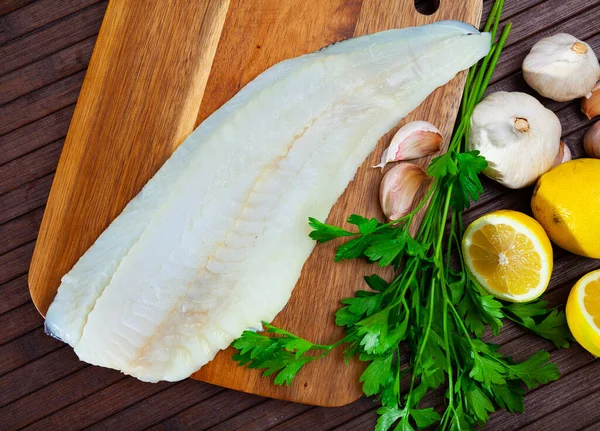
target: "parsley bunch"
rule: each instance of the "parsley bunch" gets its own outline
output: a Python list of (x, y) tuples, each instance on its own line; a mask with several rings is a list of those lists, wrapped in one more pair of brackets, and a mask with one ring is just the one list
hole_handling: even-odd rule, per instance
[[(462, 213), (484, 190), (477, 176), (488, 164), (477, 151), (465, 152), (470, 118), (475, 106), (482, 98), (510, 30), (509, 23), (503, 30), (488, 55), (469, 70), (458, 121), (447, 153), (434, 159), (426, 171), (433, 181), (428, 194), (411, 213), (390, 224), (352, 214), (347, 221), (356, 228), (351, 231), (310, 219), (310, 237), (320, 243), (347, 236), (349, 240), (337, 248), (335, 261), (361, 258), (382, 266), (393, 266), (397, 275), (389, 282), (375, 274), (364, 279), (370, 290), (359, 290), (354, 297), (342, 300), (342, 306), (336, 313), (336, 324), (345, 328), (346, 336), (332, 345), (317, 345), (266, 323), (264, 334), (246, 331), (231, 345), (239, 351), (233, 358), (242, 365), (265, 370), (264, 375), (275, 375), (274, 384), (289, 384), (304, 365), (322, 357), (337, 346), (344, 345), (347, 359), (355, 357), (368, 364), (360, 378), (366, 396), (376, 396), (382, 403), (375, 431), (407, 431), (437, 425), (440, 430), (468, 430), (486, 424), (490, 413), (499, 408), (522, 413), (525, 387), (530, 389), (558, 378), (560, 373), (546, 351), (539, 351), (520, 364), (499, 352), (497, 345), (485, 342), (481, 338), (487, 326), (496, 336), (502, 326), (502, 319), (506, 318), (550, 340), (559, 348), (568, 346), (571, 337), (566, 324), (564, 312), (547, 308), (544, 300), (521, 304), (504, 303), (489, 295), (466, 270), (460, 244), (464, 229)], [(427, 394), (444, 386), (445, 409), (441, 412), (419, 406)], [(496, 0), (485, 28), (495, 38), (498, 29), (503, 0)], [(427, 204), (423, 220), (417, 230), (415, 217)], [(453, 254), (459, 258), (457, 262), (450, 262)]]

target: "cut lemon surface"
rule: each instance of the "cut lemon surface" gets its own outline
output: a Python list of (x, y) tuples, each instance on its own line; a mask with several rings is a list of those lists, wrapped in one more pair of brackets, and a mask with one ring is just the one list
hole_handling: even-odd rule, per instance
[(520, 212), (509, 210), (501, 210), (484, 215), (469, 225), (463, 237), (462, 246), (464, 258), (468, 269), (478, 282), (491, 294), (499, 298), (514, 302), (523, 302), (530, 301), (540, 296), (546, 289), (550, 280), (553, 264), (552, 246), (544, 230), (536, 220)]
[(579, 280), (571, 290), (567, 303), (566, 310), (567, 322), (571, 332), (579, 344), (595, 356), (600, 356), (600, 269), (587, 274)]

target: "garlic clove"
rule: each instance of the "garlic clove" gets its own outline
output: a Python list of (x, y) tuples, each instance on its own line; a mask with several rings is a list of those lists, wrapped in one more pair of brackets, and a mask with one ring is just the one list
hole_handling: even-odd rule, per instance
[(396, 133), (392, 139), (390, 144), (382, 155), (381, 162), (373, 168), (384, 168), (387, 163), (392, 162), (406, 160), (411, 160), (433, 154), (439, 151), (443, 138), (439, 130), (429, 122), (423, 121), (413, 121), (401, 127)]
[(600, 115), (600, 82), (599, 80), (589, 94), (584, 97), (581, 102), (581, 110), (590, 121), (593, 117)]
[(588, 130), (584, 136), (584, 148), (588, 156), (595, 158), (600, 159), (600, 121), (596, 121)]
[(559, 119), (554, 113), (546, 108), (536, 99), (528, 94), (516, 92), (496, 92), (483, 99), (475, 108), (471, 117), (468, 145), (468, 150), (477, 150), (488, 160), (488, 166), (482, 173), (509, 188), (518, 189), (531, 185), (543, 174), (552, 168), (560, 146), (561, 126)]
[(570, 150), (568, 146), (562, 141), (561, 140), (559, 150), (556, 157), (554, 162), (553, 167), (555, 167), (572, 159), (572, 155)]
[(424, 170), (416, 164), (404, 163), (395, 166), (388, 171), (384, 176), (380, 185), (380, 203), (385, 216), (390, 220), (397, 220), (409, 213), (416, 195), (423, 184), (428, 177)]
[(524, 60), (522, 67), (524, 77), (526, 82), (541, 95), (557, 101), (568, 101), (587, 95), (594, 86), (600, 77), (600, 67), (598, 60), (591, 47), (586, 43), (566, 33), (560, 33), (541, 40), (534, 44), (531, 50)]

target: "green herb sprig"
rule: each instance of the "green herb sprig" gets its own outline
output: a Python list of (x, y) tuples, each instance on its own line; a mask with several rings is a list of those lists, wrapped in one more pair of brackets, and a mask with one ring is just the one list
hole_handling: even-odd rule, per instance
[[(466, 270), (460, 244), (464, 231), (462, 212), (484, 192), (478, 176), (488, 164), (477, 151), (466, 152), (470, 117), (476, 105), (482, 98), (509, 33), (511, 24), (506, 24), (487, 56), (469, 70), (458, 120), (447, 153), (434, 159), (426, 171), (434, 179), (428, 193), (411, 213), (390, 224), (352, 214), (347, 221), (356, 228), (351, 231), (310, 219), (310, 237), (320, 243), (347, 236), (349, 241), (337, 247), (335, 261), (362, 258), (381, 266), (393, 266), (397, 274), (389, 283), (377, 274), (364, 278), (370, 290), (359, 290), (354, 297), (341, 300), (342, 306), (336, 313), (336, 324), (345, 328), (345, 337), (330, 345), (318, 345), (264, 322), (266, 333), (246, 332), (231, 344), (238, 352), (233, 358), (241, 365), (265, 370), (264, 376), (275, 375), (274, 384), (289, 384), (303, 366), (326, 355), (335, 348), (343, 344), (347, 360), (354, 357), (368, 364), (360, 378), (366, 396), (375, 396), (382, 402), (375, 431), (409, 431), (436, 425), (442, 430), (469, 430), (486, 423), (490, 413), (499, 408), (522, 413), (525, 387), (530, 389), (558, 378), (560, 373), (545, 351), (539, 351), (524, 362), (518, 363), (499, 352), (497, 345), (485, 342), (481, 338), (486, 328), (497, 336), (505, 318), (553, 342), (557, 348), (568, 347), (571, 336), (566, 325), (564, 312), (548, 308), (544, 300), (521, 304), (504, 303), (489, 295)], [(427, 394), (444, 385), (448, 388), (444, 392), (445, 407), (441, 414), (431, 408), (424, 408), (419, 405)], [(493, 41), (497, 36), (503, 0), (496, 0), (484, 29), (491, 32)], [(426, 204), (425, 215), (414, 236), (410, 234), (417, 215)], [(459, 262), (453, 266), (449, 258), (454, 252)], [(401, 386), (402, 379), (411, 381), (408, 385)]]

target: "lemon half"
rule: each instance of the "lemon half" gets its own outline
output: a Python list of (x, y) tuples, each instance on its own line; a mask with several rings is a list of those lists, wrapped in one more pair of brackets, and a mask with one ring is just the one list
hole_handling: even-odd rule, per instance
[(520, 212), (509, 210), (501, 210), (484, 215), (470, 224), (464, 235), (462, 243), (463, 254), (467, 268), (484, 289), (498, 298), (514, 302), (523, 302), (530, 301), (540, 296), (546, 289), (549, 283), (553, 266), (552, 246), (544, 230), (536, 220)]
[(600, 356), (600, 269), (589, 273), (584, 276), (575, 284), (570, 293), (567, 301), (566, 310), (567, 323), (573, 335), (579, 344), (595, 356)]

